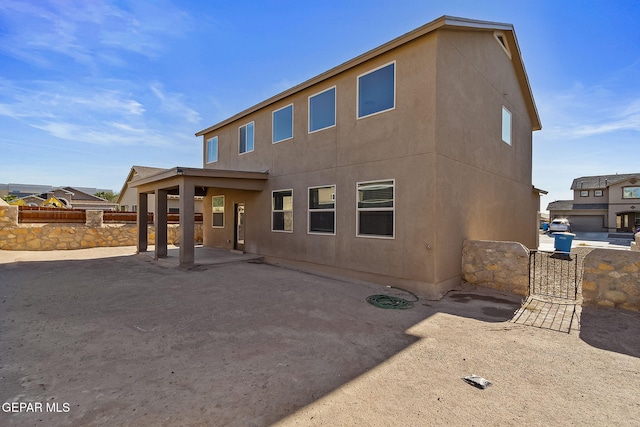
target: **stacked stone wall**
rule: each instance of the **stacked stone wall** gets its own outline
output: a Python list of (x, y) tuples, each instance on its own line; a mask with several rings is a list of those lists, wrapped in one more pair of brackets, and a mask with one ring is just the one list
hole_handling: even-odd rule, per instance
[(529, 250), (520, 243), (512, 242), (480, 241), (468, 241), (463, 244), (462, 262), (463, 280), (468, 283), (510, 292), (520, 295), (527, 295), (529, 282)]
[[(104, 212), (88, 210), (85, 224), (62, 224), (50, 223), (18, 224), (18, 206), (0, 206), (0, 250), (55, 250), (78, 249), (98, 247), (137, 246), (137, 225), (129, 223), (104, 224), (102, 220)], [(168, 224), (167, 228), (168, 244), (179, 244), (179, 224)], [(202, 242), (203, 236), (202, 224), (195, 223), (194, 242)], [(155, 237), (155, 227), (151, 224), (148, 228), (148, 243), (153, 244)]]
[(582, 287), (583, 305), (615, 307), (636, 311), (640, 311), (640, 251), (625, 251), (605, 249), (594, 249), (585, 257)]

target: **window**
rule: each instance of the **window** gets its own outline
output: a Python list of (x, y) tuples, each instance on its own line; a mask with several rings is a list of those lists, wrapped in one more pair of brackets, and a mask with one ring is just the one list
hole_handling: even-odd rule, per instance
[(272, 231), (276, 231), (293, 232), (293, 195), (292, 197), (293, 190), (272, 191)]
[(335, 126), (336, 120), (336, 88), (335, 86), (324, 91), (309, 97), (309, 133)]
[(254, 121), (239, 128), (239, 154), (250, 152), (254, 150)]
[(275, 143), (289, 139), (293, 137), (293, 103), (279, 110), (273, 111), (272, 130), (272, 142)]
[(216, 228), (224, 228), (224, 196), (214, 196), (212, 199), (212, 226)]
[(510, 145), (512, 144), (512, 116), (510, 111), (503, 106), (502, 109), (502, 141)]
[(218, 159), (218, 138), (216, 135), (215, 137), (208, 139), (206, 145), (206, 162), (209, 163), (216, 162)]
[(310, 233), (335, 234), (335, 185), (330, 186), (316, 187), (309, 188), (309, 208), (308, 231)]
[(594, 190), (594, 196), (598, 197), (602, 197), (603, 195), (603, 190)]
[(367, 73), (358, 77), (358, 118), (364, 117), (389, 110), (395, 108), (395, 62), (389, 64)]
[(589, 195), (589, 191), (587, 190), (584, 190), (580, 191), (580, 196), (583, 197), (588, 197)]
[(622, 188), (623, 192), (622, 199), (640, 198), (640, 187), (626, 187)]
[(357, 184), (357, 236), (376, 237), (394, 238), (394, 180), (387, 181), (367, 182)]

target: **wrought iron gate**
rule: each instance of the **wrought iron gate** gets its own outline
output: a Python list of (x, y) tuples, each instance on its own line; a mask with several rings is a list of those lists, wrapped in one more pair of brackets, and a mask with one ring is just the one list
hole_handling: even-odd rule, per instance
[(574, 253), (558, 252), (531, 251), (529, 263), (529, 296), (542, 296), (557, 299), (570, 300), (575, 301), (578, 297), (578, 291), (581, 273), (579, 266), (581, 263), (580, 255)]
[(529, 294), (522, 306), (514, 315), (512, 322), (527, 325), (569, 333), (574, 325), (579, 325), (579, 320), (575, 310), (579, 304), (580, 286), (582, 271), (582, 260), (581, 255), (573, 253), (557, 252), (531, 251), (529, 261)]

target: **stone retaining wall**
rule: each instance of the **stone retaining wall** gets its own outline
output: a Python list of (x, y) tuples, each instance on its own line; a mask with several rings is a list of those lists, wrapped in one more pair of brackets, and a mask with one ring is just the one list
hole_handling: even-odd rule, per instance
[(636, 311), (640, 311), (640, 251), (625, 251), (605, 249), (594, 249), (584, 258), (584, 270), (582, 286), (583, 305), (615, 307)]
[(529, 283), (529, 251), (524, 245), (515, 242), (473, 241), (466, 240), (463, 245), (462, 262), (463, 280), (469, 283), (511, 292), (520, 295), (527, 295)]
[[(40, 224), (18, 224), (18, 206), (0, 206), (0, 250), (54, 250), (77, 249), (97, 247), (137, 246), (137, 224), (124, 223), (120, 224), (103, 224), (103, 211), (97, 211), (87, 210), (86, 224), (58, 224), (54, 223)], [(167, 224), (168, 245), (179, 243), (179, 224)], [(194, 242), (202, 242), (203, 237), (202, 224), (195, 223)], [(148, 244), (153, 244), (155, 237), (155, 227), (151, 224), (148, 228)]]

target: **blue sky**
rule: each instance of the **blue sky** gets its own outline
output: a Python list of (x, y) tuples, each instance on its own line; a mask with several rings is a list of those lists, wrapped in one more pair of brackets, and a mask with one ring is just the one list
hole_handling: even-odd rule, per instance
[(533, 183), (550, 192), (542, 201), (543, 211), (551, 200), (571, 198), (570, 183), (577, 176), (640, 172), (640, 1), (555, 1), (369, 0), (281, 1), (3, 0), (0, 4), (0, 183), (22, 183), (110, 188), (118, 192), (133, 164), (161, 167), (202, 166), (202, 141), (193, 134), (269, 97), (443, 15), (513, 23), (544, 129), (534, 133)]

